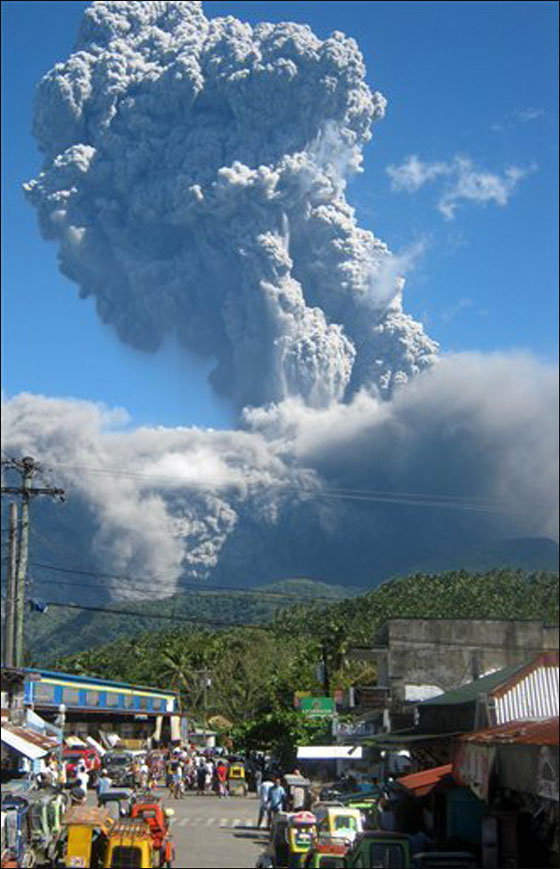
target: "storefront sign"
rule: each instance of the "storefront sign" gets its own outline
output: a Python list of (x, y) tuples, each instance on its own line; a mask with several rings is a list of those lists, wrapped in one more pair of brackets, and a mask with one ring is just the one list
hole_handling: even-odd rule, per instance
[(302, 713), (308, 717), (316, 718), (317, 717), (328, 717), (334, 715), (335, 711), (335, 703), (333, 698), (329, 697), (306, 697), (301, 699), (301, 702), (300, 706)]

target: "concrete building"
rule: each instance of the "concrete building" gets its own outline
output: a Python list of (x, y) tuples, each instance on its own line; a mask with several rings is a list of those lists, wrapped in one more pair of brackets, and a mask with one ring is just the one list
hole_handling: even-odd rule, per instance
[(506, 667), (525, 663), (541, 653), (559, 649), (558, 628), (544, 625), (540, 620), (420, 619), (398, 618), (387, 621), (380, 630), (371, 648), (352, 648), (348, 657), (375, 662), (377, 673), (377, 684), (356, 689), (370, 709), (388, 707), (396, 713), (402, 704), (417, 702), (458, 687), (481, 676)]

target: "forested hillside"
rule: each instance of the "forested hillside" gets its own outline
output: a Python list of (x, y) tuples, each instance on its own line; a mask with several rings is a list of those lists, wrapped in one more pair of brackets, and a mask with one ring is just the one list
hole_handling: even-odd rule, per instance
[[(208, 668), (213, 682), (208, 695), (209, 716), (218, 716), (223, 726), (237, 722), (236, 731), (246, 739), (246, 744), (274, 742), (274, 733), (296, 735), (303, 724), (293, 709), (294, 685), (300, 690), (322, 691), (317, 681), (317, 664), (324, 656), (331, 687), (371, 681), (376, 676), (370, 665), (348, 660), (346, 653), (351, 645), (372, 642), (380, 626), (390, 617), (539, 619), (548, 624), (558, 624), (558, 575), (503, 570), (474, 574), (462, 571), (436, 575), (420, 575), (394, 580), (363, 596), (331, 603), (311, 602), (277, 611), (265, 626), (197, 630), (193, 625), (143, 633), (57, 661), (59, 669), (113, 679), (175, 688), (180, 692), (183, 703), (195, 714), (200, 714), (201, 693), (197, 670)], [(216, 600), (216, 614), (223, 612)]]

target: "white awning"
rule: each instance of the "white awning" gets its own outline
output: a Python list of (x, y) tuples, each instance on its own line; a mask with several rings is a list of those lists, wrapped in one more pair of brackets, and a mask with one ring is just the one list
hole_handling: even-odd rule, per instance
[(299, 746), (297, 752), (297, 758), (301, 760), (331, 760), (335, 759), (358, 760), (362, 758), (362, 746), (343, 746), (335, 745), (333, 746)]
[(1, 731), (1, 741), (20, 754), (31, 760), (36, 760), (47, 755), (57, 747), (56, 741), (32, 731), (27, 731), (21, 727), (14, 728), (6, 724)]
[(102, 757), (105, 753), (105, 748), (97, 741), (91, 736), (87, 736), (86, 739), (87, 744), (96, 749)]
[(70, 748), (84, 749), (87, 748), (87, 743), (80, 738), (76, 736), (72, 735), (65, 736), (65, 744)]

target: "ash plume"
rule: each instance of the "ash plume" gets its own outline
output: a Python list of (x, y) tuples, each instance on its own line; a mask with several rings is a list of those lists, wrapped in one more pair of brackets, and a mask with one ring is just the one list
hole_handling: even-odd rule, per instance
[(78, 284), (81, 296), (94, 296), (100, 317), (115, 328), (122, 340), (141, 350), (155, 351), (167, 335), (174, 332), (186, 349), (217, 359), (211, 384), (240, 408), (297, 396), (316, 408), (347, 398), (364, 385), (386, 393), (432, 363), (437, 346), (401, 308), (402, 279), (394, 272), (390, 250), (370, 232), (360, 228), (344, 194), (346, 176), (360, 169), (362, 147), (370, 140), (372, 123), (384, 115), (385, 99), (366, 84), (364, 63), (355, 41), (336, 31), (323, 42), (306, 26), (287, 23), (251, 26), (231, 18), (207, 20), (200, 2), (95, 2), (86, 10), (74, 53), (45, 76), (38, 88), (33, 129), (46, 162), (39, 176), (25, 185), (27, 196), (37, 209), (44, 238), (58, 240), (61, 271)]
[[(4, 446), (8, 454), (37, 455), (69, 496), (69, 502), (83, 505), (80, 523), (90, 541), (93, 568), (154, 580), (147, 588), (129, 588), (120, 581), (106, 585), (116, 597), (171, 594), (182, 579), (251, 584), (297, 575), (352, 585), (367, 584), (425, 565), (461, 566), (460, 557), (493, 540), (520, 537), (558, 537), (558, 374), (553, 369), (526, 356), (465, 354), (444, 359), (384, 402), (363, 390), (349, 403), (316, 410), (299, 399), (246, 412), (245, 430), (211, 431), (192, 428), (127, 430), (126, 415), (88, 403), (21, 394), (3, 403)], [(77, 554), (67, 556), (71, 565), (78, 565)]]
[(388, 576), (439, 561), (503, 537), (557, 536), (558, 470), (558, 375), (547, 365), (522, 355), (436, 357), (437, 346), (403, 309), (400, 269), (407, 256), (392, 254), (384, 243), (359, 226), (344, 193), (347, 176), (360, 170), (361, 153), (386, 102), (366, 84), (364, 63), (355, 42), (338, 32), (321, 42), (308, 27), (288, 23), (251, 26), (231, 18), (207, 20), (199, 2), (94, 2), (86, 11), (74, 53), (45, 76), (37, 91), (34, 130), (45, 159), (41, 173), (24, 187), (37, 212), (44, 237), (58, 242), (60, 269), (96, 302), (98, 313), (130, 346), (153, 353), (169, 335), (177, 335), (185, 350), (216, 359), (211, 385), (235, 403), (239, 428), (220, 432), (191, 428), (129, 428), (122, 412), (89, 403), (23, 394), (4, 401), (4, 447), (9, 454), (32, 455), (48, 467), (80, 508), (80, 526), (96, 570), (145, 578), (145, 591), (108, 581), (107, 592), (116, 596), (164, 596), (188, 579), (250, 584), (299, 575), (347, 584), (373, 584)]

